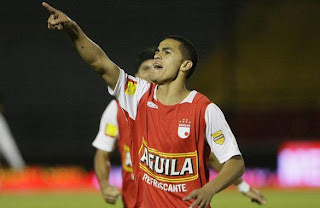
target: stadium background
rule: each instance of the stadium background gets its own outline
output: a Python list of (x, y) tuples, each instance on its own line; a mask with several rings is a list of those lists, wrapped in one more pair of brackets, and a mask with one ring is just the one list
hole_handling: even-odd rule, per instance
[[(52, 0), (47, 2), (64, 12), (77, 22), (88, 36), (104, 49), (110, 58), (121, 67), (134, 74), (134, 63), (138, 53), (143, 47), (157, 44), (160, 39), (171, 34), (179, 34), (191, 40), (199, 51), (200, 61), (197, 70), (190, 81), (189, 87), (202, 92), (221, 107), (237, 139), (248, 169), (258, 169), (270, 173), (277, 173), (277, 154), (281, 145), (288, 141), (320, 141), (320, 66), (319, 62), (320, 30), (320, 2), (308, 0), (304, 1), (266, 0), (257, 1), (245, 0), (178, 1), (112, 0), (108, 1), (94, 0), (89, 2), (72, 0), (66, 1)], [(5, 115), (24, 158), (30, 167), (59, 167), (76, 166), (92, 172), (94, 149), (91, 144), (96, 135), (101, 114), (111, 99), (103, 80), (80, 59), (66, 35), (58, 32), (48, 31), (46, 25), (48, 14), (41, 6), (41, 1), (4, 1), (1, 6), (0, 63), (0, 92), (5, 95)], [(120, 165), (119, 158), (116, 154), (113, 158), (113, 165)], [(2, 160), (4, 167), (6, 163)]]

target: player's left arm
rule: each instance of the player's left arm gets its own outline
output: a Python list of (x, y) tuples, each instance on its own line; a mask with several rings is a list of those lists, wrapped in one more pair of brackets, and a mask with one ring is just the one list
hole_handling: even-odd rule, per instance
[(238, 156), (233, 156), (233, 157), (226, 161), (223, 167), (217, 176), (212, 180), (206, 184), (201, 188), (193, 191), (186, 197), (182, 199), (185, 201), (189, 200), (193, 198), (195, 200), (190, 207), (200, 207), (198, 208), (207, 207), (210, 203), (211, 199), (214, 195), (227, 187), (232, 184), (234, 180), (240, 177), (244, 172), (245, 166), (244, 168), (244, 163), (243, 159), (241, 155), (236, 155)]
[(186, 197), (183, 199), (186, 200), (195, 199), (194, 203), (189, 207), (205, 207), (209, 205), (212, 197), (214, 195), (227, 187), (232, 184), (235, 179), (240, 178), (244, 171), (244, 162), (239, 149), (235, 138), (228, 124), (227, 123), (223, 114), (219, 107), (212, 103), (206, 107), (205, 118), (206, 130), (206, 140), (211, 149), (211, 152), (216, 156), (220, 163), (224, 163), (223, 167), (215, 178), (211, 181), (206, 184), (201, 188), (193, 191)]
[[(240, 177), (235, 180), (234, 179), (233, 185), (235, 185), (239, 191), (240, 192), (245, 196), (251, 199), (251, 201), (260, 204), (266, 204), (266, 199), (265, 197), (259, 190), (252, 187), (245, 181), (241, 178), (243, 177)], [(209, 160), (209, 164), (215, 171), (220, 172), (223, 167), (224, 164), (223, 163), (221, 164), (215, 156), (215, 155), (211, 153), (210, 156)]]

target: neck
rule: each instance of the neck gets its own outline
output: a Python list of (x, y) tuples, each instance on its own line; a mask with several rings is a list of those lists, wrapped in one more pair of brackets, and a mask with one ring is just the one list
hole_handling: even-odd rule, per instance
[(166, 105), (174, 105), (180, 103), (189, 95), (190, 91), (186, 89), (185, 84), (185, 82), (177, 80), (171, 82), (163, 84), (158, 86), (158, 90), (156, 92), (157, 100)]

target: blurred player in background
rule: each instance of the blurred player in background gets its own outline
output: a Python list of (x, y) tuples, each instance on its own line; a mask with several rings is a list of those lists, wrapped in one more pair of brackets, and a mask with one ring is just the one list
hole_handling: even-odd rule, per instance
[[(128, 122), (123, 113), (121, 108), (116, 100), (112, 100), (105, 110), (102, 116), (98, 133), (92, 145), (97, 148), (94, 160), (94, 168), (99, 181), (101, 191), (104, 199), (108, 203), (114, 204), (120, 195), (118, 188), (109, 184), (109, 175), (111, 167), (110, 162), (110, 155), (115, 149), (116, 142), (118, 142), (118, 149), (121, 155), (122, 171), (122, 196), (124, 207), (128, 208), (133, 207), (136, 199), (135, 193), (136, 191), (132, 167), (132, 163), (130, 155), (130, 150), (129, 129)], [(153, 66), (153, 58), (156, 48), (147, 48), (140, 54), (136, 65), (138, 70), (135, 76), (143, 79), (148, 80)]]
[(13, 136), (9, 128), (9, 126), (5, 118), (2, 114), (4, 111), (3, 101), (4, 99), (2, 95), (0, 95), (0, 153), (6, 160), (9, 166), (15, 170), (20, 170), (24, 168), (25, 167), (25, 163), (20, 153)]

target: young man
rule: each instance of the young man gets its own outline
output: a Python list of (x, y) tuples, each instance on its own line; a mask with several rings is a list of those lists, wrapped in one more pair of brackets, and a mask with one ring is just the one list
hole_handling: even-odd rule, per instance
[[(119, 104), (116, 100), (112, 100), (106, 108), (102, 116), (98, 133), (92, 145), (97, 148), (94, 160), (95, 171), (99, 181), (103, 197), (107, 203), (114, 204), (120, 195), (119, 190), (109, 184), (109, 174), (111, 166), (110, 163), (110, 155), (115, 148), (115, 144), (117, 141), (119, 151), (121, 156), (122, 168), (122, 195), (123, 203), (126, 208), (133, 207), (135, 200), (135, 187), (133, 175), (131, 158), (130, 156), (128, 123), (123, 113)], [(153, 57), (156, 50), (152, 48), (147, 48), (140, 53), (136, 66), (138, 70), (135, 76), (148, 81), (153, 65)], [(237, 178), (233, 183), (243, 195), (249, 197), (254, 202), (261, 204), (265, 204), (266, 202), (265, 198), (258, 190), (253, 188), (241, 178)], [(211, 167), (218, 172), (222, 169), (223, 165), (219, 163), (218, 159), (211, 153), (209, 162)]]
[[(108, 85), (110, 93), (117, 98), (129, 122), (131, 143), (130, 148), (137, 191), (135, 207), (205, 207), (209, 206), (212, 196), (229, 186), (232, 182), (244, 173), (244, 162), (235, 139), (220, 109), (203, 95), (195, 91), (188, 91), (185, 86), (188, 77), (192, 74), (197, 62), (197, 55), (192, 45), (183, 38), (174, 36), (168, 37), (161, 41), (154, 57), (154, 69), (150, 76), (150, 80), (155, 84), (128, 75), (108, 58), (101, 48), (94, 43), (86, 36), (78, 25), (62, 12), (43, 2), (43, 6), (50, 12), (47, 28), (66, 31), (83, 60), (99, 73)], [(216, 155), (220, 163), (224, 163), (223, 167), (217, 176), (212, 181), (208, 182), (208, 162), (210, 151)]]
[[(95, 172), (98, 178), (103, 197), (107, 203), (114, 204), (119, 196), (120, 194), (119, 190), (115, 187), (109, 184), (109, 173), (111, 168), (110, 161), (110, 155), (114, 150), (116, 141), (118, 144), (118, 149), (121, 155), (122, 171), (122, 197), (123, 203), (126, 208), (134, 207), (136, 197), (135, 194), (136, 190), (135, 186), (130, 153), (130, 145), (131, 141), (129, 137), (129, 128), (127, 120), (124, 115), (121, 108), (116, 100), (112, 100), (103, 113), (100, 123), (99, 131), (92, 145), (97, 148), (94, 161)], [(153, 58), (155, 50), (154, 48), (147, 48), (140, 53), (137, 63), (138, 72), (134, 75), (142, 79), (148, 80), (153, 66)]]
[[(115, 144), (117, 141), (119, 151), (121, 156), (122, 168), (122, 196), (124, 207), (128, 208), (134, 206), (135, 198), (135, 187), (133, 175), (129, 144), (130, 143), (128, 127), (128, 123), (123, 113), (119, 104), (116, 100), (112, 100), (105, 110), (102, 116), (98, 133), (92, 145), (97, 148), (94, 161), (95, 171), (99, 181), (103, 197), (107, 203), (114, 204), (120, 195), (119, 190), (109, 184), (109, 174), (111, 166), (110, 163), (110, 155), (115, 148)], [(153, 48), (147, 48), (140, 53), (136, 66), (138, 70), (134, 77), (136, 77), (149, 81), (150, 74), (153, 67), (153, 57), (156, 50)], [(238, 189), (242, 193), (253, 201), (261, 204), (265, 204), (265, 198), (258, 190), (251, 188), (249, 184), (242, 180), (242, 178), (238, 178), (233, 183)], [(210, 166), (218, 172), (222, 169), (223, 165), (219, 163), (218, 159), (212, 154), (210, 154)]]

